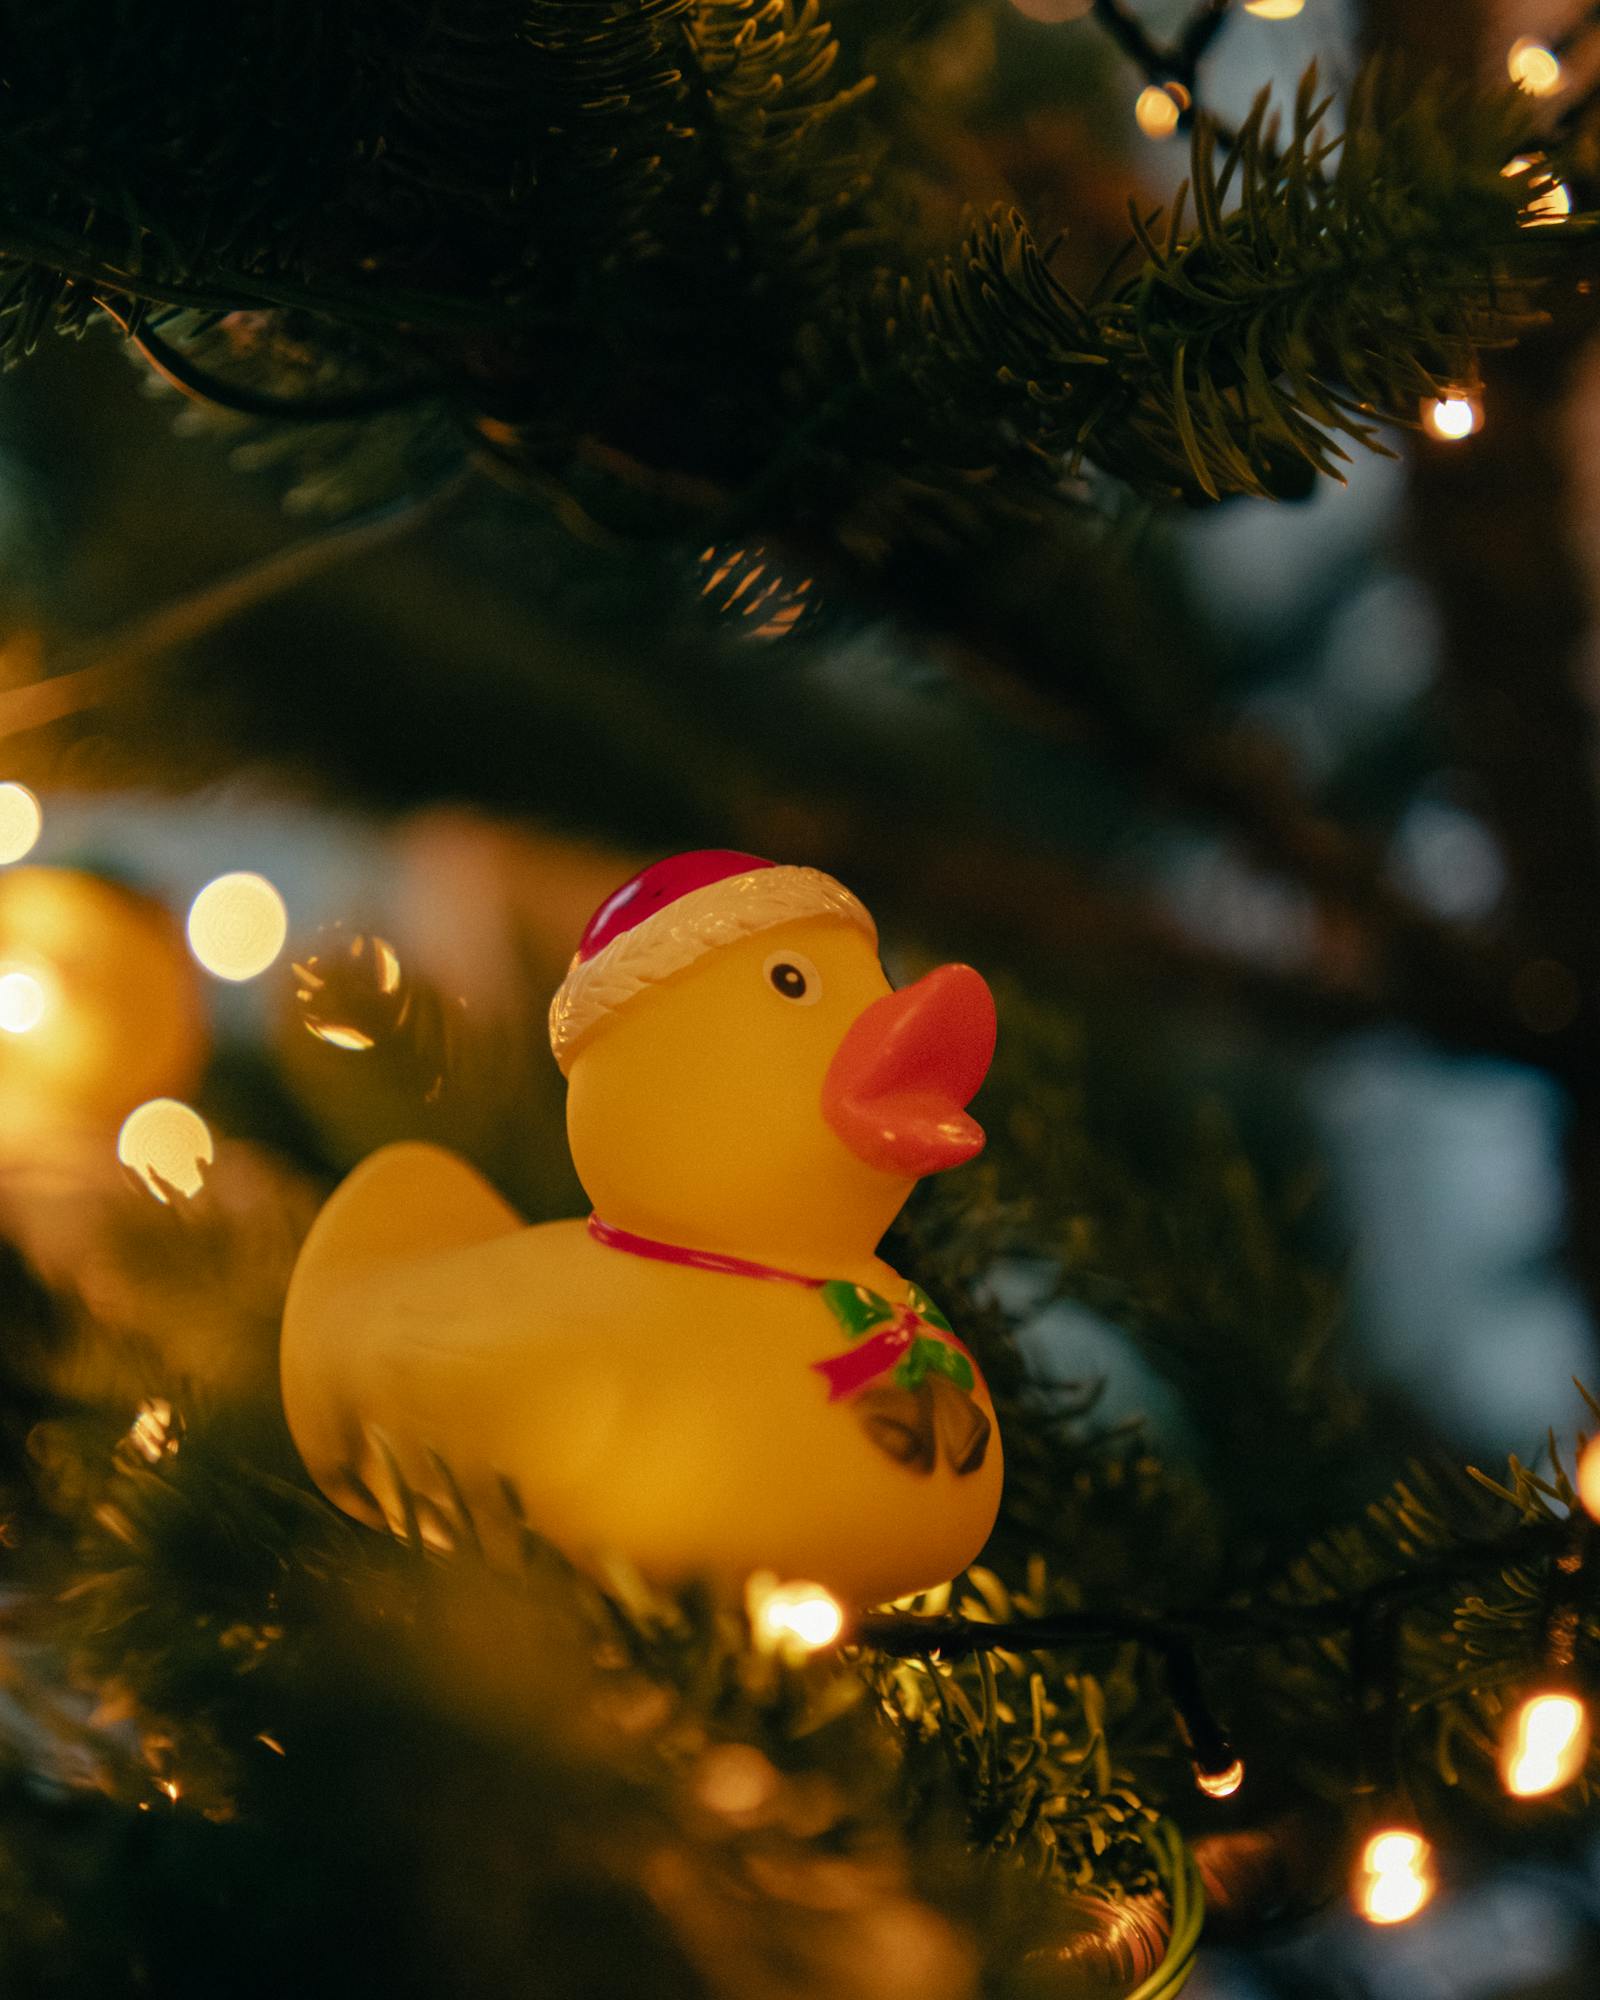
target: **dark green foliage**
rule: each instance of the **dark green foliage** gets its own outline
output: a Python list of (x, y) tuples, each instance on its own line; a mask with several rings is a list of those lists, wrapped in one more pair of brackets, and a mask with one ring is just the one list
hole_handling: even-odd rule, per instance
[[(1181, 198), (1163, 225), (1137, 217), (1122, 275), (1082, 302), (1064, 290), (1020, 215), (996, 212), (950, 252), (906, 196), (908, 167), (872, 116), (870, 84), (810, 0), (477, 0), (465, 8), (276, 3), (218, 26), (204, 10), (180, 7), (161, 40), (159, 89), (140, 10), (62, 5), (10, 38), (0, 119), (4, 348), (18, 356), (51, 324), (80, 329), (103, 302), (133, 329), (163, 306), (200, 310), (159, 330), (174, 351), (285, 405), (350, 390), (416, 391), (428, 427), (445, 411), (485, 461), (569, 515), (626, 532), (775, 532), (871, 565), (905, 544), (951, 545), (992, 521), (1054, 504), (1066, 473), (1089, 460), (1153, 495), (1285, 494), (1338, 465), (1341, 437), (1378, 446), (1381, 425), (1414, 421), (1419, 396), (1474, 379), (1476, 351), (1529, 325), (1537, 279), (1568, 266), (1582, 223), (1524, 229), (1530, 181), (1503, 178), (1527, 100), (1412, 89), (1371, 76), (1353, 94), (1339, 139), (1309, 77), (1281, 142), (1262, 100), (1224, 156), (1204, 119), (1195, 126), (1191, 228)], [(426, 478), (433, 446), (391, 463), (397, 485)], [(205, 329), (228, 314), (222, 346)]]
[[(208, 1338), (249, 1378), (219, 1391), (93, 1319), (48, 1308), (22, 1267), (2, 1271), (6, 1616), (0, 1720), (0, 1990), (28, 1995), (470, 1993), (832, 2000), (1060, 1995), (1106, 1967), (1127, 1924), (1158, 1935), (1186, 1871), (1165, 1816), (1205, 1831), (1164, 1667), (1178, 1638), (1248, 1758), (1251, 1816), (1318, 1792), (1344, 1812), (1370, 1779), (1359, 1634), (1374, 1603), (1402, 1604), (1393, 1751), (1429, 1825), (1505, 1837), (1489, 1760), (1507, 1689), (1531, 1673), (1567, 1480), (1517, 1467), (1499, 1494), (1436, 1467), (1405, 1473), (1331, 1353), (1344, 1301), (1309, 1181), (1257, 1160), (1227, 1086), (1149, 1070), (1074, 1012), (1009, 1001), (985, 1167), (922, 1193), (893, 1254), (951, 1313), (993, 1386), (1007, 1446), (1006, 1508), (982, 1567), (918, 1609), (985, 1624), (1066, 1619), (1071, 1637), (927, 1659), (911, 1644), (785, 1667), (753, 1645), (738, 1603), (577, 1574), (531, 1539), (522, 1575), (485, 1575), (464, 1522), (451, 1554), (356, 1530), (309, 1491), (278, 1422), (270, 1352), (282, 1282), (234, 1299), (244, 1261), (196, 1204), (186, 1251)], [(1226, 707), (1198, 692), (1188, 615), (1163, 619), (1088, 536), (1015, 537), (1015, 568), (970, 560), (975, 536), (1074, 505), (1087, 467), (1156, 497), (1292, 494), (1526, 327), (1587, 254), (1586, 222), (1526, 229), (1531, 180), (1503, 176), (1527, 105), (1367, 79), (1335, 121), (1309, 80), (1282, 135), (1258, 103), (1233, 145), (1197, 125), (1191, 191), (1164, 222), (1141, 214), (1108, 281), (1076, 297), (1017, 212), (951, 226), (845, 40), (804, 0), (360, 0), (169, 11), (77, 4), (13, 13), (0, 73), (0, 324), (8, 357), (106, 311), (251, 462), (288, 464), (292, 505), (333, 511), (446, 481), (465, 453), (609, 552), (573, 581), (552, 536), (522, 531), (539, 589), (605, 598), (609, 651), (509, 616), (503, 670), (525, 692), (542, 648), (549, 709), (436, 683), (457, 665), (447, 632), (400, 701), (386, 662), (366, 686), (378, 723), (357, 769), (390, 800), (445, 789), (641, 839), (682, 823), (715, 840), (779, 770), (827, 762), (805, 837), (848, 841), (933, 923), (950, 882), (1023, 967), (1030, 918), (1064, 932), (1053, 865), (1022, 877), (970, 806), (931, 826), (947, 788), (895, 709), (840, 758), (802, 675), (763, 721), (793, 762), (755, 755), (751, 657), (707, 667), (699, 635), (663, 637), (678, 586), (747, 638), (790, 632), (841, 567), (958, 642), (979, 631), (1020, 685), (1084, 704), (1086, 741), (1209, 811), (1237, 767), (1184, 761)], [(1096, 1383), (1041, 1380), (996, 1273), (1013, 1261), (1141, 1360), (1170, 1411), (1166, 1434), (1104, 1417)], [(502, 1147), (528, 1205), (571, 1206), (552, 1087), (528, 1085), (522, 1044), (479, 1063), (497, 1092), (472, 1141)], [(318, 1143), (253, 1072), (223, 1064), (208, 1084), (229, 1128), (313, 1159)], [(310, 735), (333, 735), (288, 619), (246, 661)], [(415, 1109), (412, 1077), (366, 1075), (367, 1103), (319, 1106), (329, 1151)], [(992, 810), (1024, 762), (985, 720), (958, 748), (993, 763)], [(611, 709), (599, 766), (566, 757), (573, 716)], [(917, 11), (856, 1), (846, 25), (882, 38)], [(668, 537), (660, 569), (623, 580), (626, 537)], [(711, 685), (719, 731), (684, 725), (685, 688)]]
[[(1360, 1777), (1347, 1605), (1394, 1585), (1407, 1605), (1402, 1756), (1419, 1800), (1447, 1790), (1466, 1827), (1496, 1823), (1487, 1752), (1500, 1686), (1526, 1672), (1547, 1555), (1538, 1537), (1571, 1490), (1519, 1474), (1509, 1496), (1418, 1475), (1353, 1529), (1332, 1531), (1286, 1566), (1247, 1512), (1284, 1474), (1258, 1441), (1247, 1472), (1203, 1486), (1136, 1428), (1099, 1422), (1092, 1387), (1073, 1395), (1034, 1380), (988, 1282), (1000, 1259), (1024, 1249), (1170, 1371), (1200, 1429), (1220, 1422), (1214, 1389), (1231, 1384), (1253, 1423), (1275, 1402), (1307, 1470), (1334, 1465), (1349, 1439), (1322, 1350), (1333, 1291), (1219, 1116), (1163, 1180), (1150, 1169), (1164, 1142), (1098, 1130), (1080, 1032), (1013, 1003), (991, 1102), (999, 1169), (951, 1206), (923, 1204), (903, 1254), (974, 1346), (1002, 1411), (1008, 1457), (1007, 1512), (984, 1565), (916, 1608), (987, 1624), (1070, 1615), (1090, 1621), (1077, 1638), (932, 1661), (871, 1650), (789, 1667), (751, 1643), (741, 1605), (711, 1591), (662, 1595), (623, 1570), (586, 1578), (530, 1537), (521, 1575), (486, 1575), (464, 1518), (448, 1555), (356, 1528), (308, 1490), (283, 1431), (269, 1374), (278, 1277), (228, 1249), (228, 1217), (198, 1209), (163, 1254), (206, 1261), (216, 1331), (246, 1387), (187, 1388), (170, 1364), (83, 1319), (73, 1347), (28, 1363), (36, 1395), (9, 1527), (26, 1596), (7, 1623), (8, 1761), (0, 1773), (0, 1984), (31, 1995), (212, 1992), (223, 1967), (230, 1992), (437, 1992), (442, 1965), (465, 1993), (573, 1995), (622, 1994), (649, 1964), (654, 1993), (834, 2000), (847, 1966), (922, 1962), (955, 1993), (1072, 1994), (1113, 1966), (1149, 1969), (1187, 1864), (1155, 1826), (1163, 1810), (1203, 1828), (1157, 1633), (1183, 1634), (1250, 1764), (1256, 1804), (1314, 1789), (1343, 1804)], [(1125, 1104), (1135, 1087), (1100, 1047), (1097, 1086)], [(1186, 1345), (1232, 1353), (1222, 1371), (1181, 1361)], [(1339, 1510), (1325, 1479), (1304, 1478), (1327, 1523)], [(1536, 1538), (1513, 1560), (1495, 1554), (1522, 1521)], [(162, 1243), (177, 1218), (148, 1208)]]

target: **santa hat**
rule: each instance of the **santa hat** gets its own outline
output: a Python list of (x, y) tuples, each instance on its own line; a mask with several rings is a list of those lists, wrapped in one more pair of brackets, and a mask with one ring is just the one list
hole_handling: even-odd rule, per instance
[(637, 873), (602, 903), (589, 922), (565, 979), (551, 1002), (549, 1022), (552, 1047), (563, 1074), (592, 1030), (646, 988), (688, 966), (713, 949), (797, 919), (831, 915), (849, 921), (876, 941), (875, 925), (863, 905), (842, 885), (817, 869), (775, 864), (758, 856), (727, 850), (701, 850), (664, 859)]

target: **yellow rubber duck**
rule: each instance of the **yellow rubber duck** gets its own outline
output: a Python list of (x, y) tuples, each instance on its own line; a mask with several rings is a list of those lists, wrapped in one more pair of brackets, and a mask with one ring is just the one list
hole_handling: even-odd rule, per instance
[(712, 849), (653, 864), (600, 905), (550, 1009), (552, 1046), (569, 1083), (567, 1131), (593, 1216), (529, 1227), (467, 1163), (425, 1143), (389, 1146), (358, 1166), (321, 1211), (300, 1255), (286, 1302), (281, 1375), (289, 1426), (312, 1477), (328, 1498), (359, 1519), (450, 1541), (466, 1516), (494, 1559), (512, 1561), (523, 1521), (582, 1562), (621, 1552), (662, 1582), (763, 1571), (818, 1583), (851, 1606), (882, 1602), (947, 1580), (979, 1553), (1000, 1503), (1003, 1458), (991, 1400), (976, 1366), (932, 1301), (874, 1254), (918, 1177), (971, 1159), (984, 1136), (965, 1110), (992, 1060), (996, 1022), (989, 988), (972, 968), (949, 964), (894, 992), (879, 965), (874, 923), (851, 892), (821, 872)]

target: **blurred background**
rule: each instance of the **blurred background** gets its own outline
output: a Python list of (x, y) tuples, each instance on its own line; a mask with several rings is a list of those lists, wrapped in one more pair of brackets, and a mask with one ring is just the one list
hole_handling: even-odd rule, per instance
[[(233, 1343), (208, 1305), (205, 1232), (258, 1263), (268, 1301), (322, 1192), (384, 1139), (425, 1134), (468, 1152), (532, 1218), (578, 1211), (543, 1013), (589, 911), (643, 860), (698, 844), (736, 847), (831, 869), (874, 909), (893, 972), (948, 954), (993, 974), (1010, 1007), (1060, 1019), (1086, 1096), (1144, 1121), (1133, 1147), (1155, 1161), (1197, 1106), (1215, 1107), (1272, 1186), (1306, 1183), (1302, 1238), (1344, 1274), (1338, 1340), (1376, 1415), (1351, 1491), (1424, 1440), (1490, 1465), (1579, 1420), (1574, 1377), (1600, 1383), (1582, 1262), (1562, 1257), (1570, 1101), (1539, 1065), (1467, 1051), (1361, 1003), (1360, 948), (1310, 894), (1185, 802), (1155, 795), (868, 604), (832, 601), (796, 557), (755, 545), (688, 551), (620, 543), (452, 467), (449, 439), (381, 420), (329, 440), (194, 410), (101, 325), (80, 341), (46, 340), (0, 389), (0, 1123), (0, 1224), (51, 1282), (218, 1388), (267, 1379), (271, 1342)], [(1303, 498), (1152, 518), (1103, 495), (1105, 552), (1163, 612), (1153, 680), (1239, 729), (1329, 813), (1381, 842), (1387, 881), (1425, 914), (1492, 931), (1513, 868), (1450, 688), (1480, 650), (1565, 644), (1593, 683), (1600, 367), (1582, 344), (1561, 353), (1554, 417), (1530, 424), (1525, 399), (1553, 360), (1533, 349), (1491, 374), (1465, 436), (1416, 435)], [(972, 134), (966, 182), (1024, 202), (1045, 240), (1071, 217), (1067, 264), (1090, 271), (1121, 231), (1126, 198), (1167, 198), (1186, 164), (1134, 71), (1070, 0), (951, 5), (879, 67), (904, 123)], [(1489, 2000), (1595, 1993), (1600, 1940), (1600, 1853), (1505, 1867), (1390, 1933), (1337, 1914), (1277, 1943), (1208, 1953), (1191, 1991), (1209, 2000), (1288, 1994)], [(1266, 81), (1289, 93), (1308, 60), (1347, 78), (1366, 23), (1334, 0), (1246, 8), (1207, 61), (1207, 103), (1235, 119)], [(1190, 1437), (1182, 1387), (1104, 1311), (1060, 1302), (1039, 1311), (1028, 1345), (1047, 1373), (1104, 1386), (1105, 1410), (1148, 1418), (1171, 1453)], [(1568, 1025), (1581, 968), (1531, 959), (1516, 990), (1530, 1037)], [(1485, 47), (1559, 32), (1569, 10), (1527, 3), (1479, 17)], [(1116, 605), (1086, 605), (1084, 646)], [(1502, 621), (1485, 631), (1482, 592), (1498, 590)], [(1025, 1298), (1023, 1263), (992, 1280)]]

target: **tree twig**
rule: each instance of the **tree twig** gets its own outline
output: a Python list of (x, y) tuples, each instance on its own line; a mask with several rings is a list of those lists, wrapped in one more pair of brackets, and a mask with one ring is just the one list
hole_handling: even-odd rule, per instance
[(111, 632), (72, 646), (54, 673), (21, 687), (0, 691), (0, 739), (37, 728), (110, 700), (126, 687), (132, 675), (153, 658), (199, 638), (244, 611), (293, 590), (336, 567), (385, 546), (438, 517), (461, 495), (471, 474), (457, 474), (429, 495), (388, 506), (276, 551)]
[(1529, 1522), (1503, 1538), (1465, 1543), (1412, 1570), (1380, 1580), (1353, 1593), (1303, 1603), (1222, 1604), (1153, 1614), (1133, 1609), (1076, 1610), (994, 1622), (958, 1616), (867, 1614), (850, 1625), (848, 1638), (894, 1656), (959, 1658), (980, 1652), (1048, 1650), (1095, 1640), (1128, 1640), (1160, 1650), (1201, 1639), (1216, 1645), (1249, 1646), (1350, 1633), (1375, 1614), (1417, 1604), (1445, 1589), (1553, 1556), (1565, 1547), (1571, 1531), (1567, 1521)]

